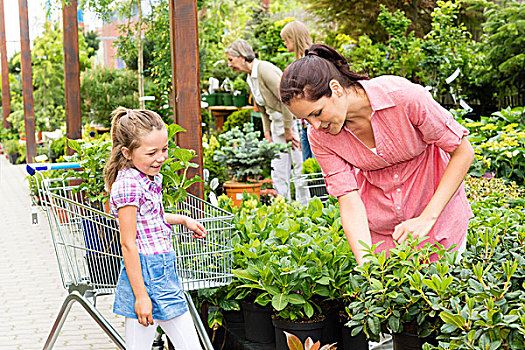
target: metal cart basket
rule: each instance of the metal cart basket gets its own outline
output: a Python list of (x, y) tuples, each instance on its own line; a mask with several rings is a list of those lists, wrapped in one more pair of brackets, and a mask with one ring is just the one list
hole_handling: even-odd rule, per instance
[[(105, 211), (103, 203), (91, 202), (77, 189), (79, 180), (71, 179), (47, 178), (39, 171), (57, 169), (78, 168), (77, 164), (27, 166), (27, 171), (32, 175), (33, 201), (40, 206), (47, 216), (63, 285), (69, 293), (64, 302), (43, 349), (52, 349), (72, 305), (77, 300), (119, 348), (125, 349), (125, 344), (122, 338), (96, 308), (96, 296), (113, 294), (119, 275), (122, 256), (116, 219)], [(208, 234), (205, 239), (194, 239), (191, 231), (180, 225), (173, 226), (173, 246), (177, 256), (177, 270), (196, 327), (201, 340), (207, 350), (212, 350), (213, 348), (188, 291), (229, 285), (232, 277), (231, 271), (233, 256), (233, 250), (230, 241), (233, 215), (194, 196), (188, 195), (185, 201), (178, 204), (178, 209), (204, 225)]]
[(302, 174), (299, 176), (292, 177), (292, 181), (297, 184), (300, 181), (309, 192), (311, 198), (318, 197), (324, 203), (328, 198), (328, 194), (325, 182), (322, 173), (313, 173), (311, 174)]

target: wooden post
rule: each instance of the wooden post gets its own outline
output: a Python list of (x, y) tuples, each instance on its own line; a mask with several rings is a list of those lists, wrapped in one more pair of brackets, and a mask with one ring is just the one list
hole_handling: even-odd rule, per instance
[[(193, 161), (198, 164), (198, 168), (190, 168), (189, 176), (198, 175), (202, 177), (203, 169), (203, 159), (200, 99), (200, 86), (197, 13), (197, 2), (193, 0), (169, 0), (170, 34), (173, 94), (174, 98), (174, 116), (175, 122), (184, 128), (186, 132), (178, 134), (178, 145), (183, 148), (196, 150), (197, 156)], [(202, 182), (192, 185), (189, 189), (190, 193), (201, 198), (204, 196), (204, 186)]]
[(36, 154), (35, 125), (33, 93), (32, 76), (31, 57), (29, 33), (28, 18), (28, 11), (27, 0), (19, 0), (20, 35), (21, 43), (21, 64), (22, 86), (24, 113), (25, 130), (26, 138), (26, 159), (27, 163), (32, 163)]
[[(67, 137), (71, 139), (81, 139), (82, 123), (80, 97), (79, 62), (78, 28), (77, 13), (77, 0), (71, 0), (69, 5), (63, 4), (63, 41), (64, 63), (65, 89), (66, 122), (67, 130)], [(68, 154), (72, 154), (73, 150), (68, 147)]]
[(2, 80), (2, 100), (3, 122), (3, 127), (8, 130), (11, 126), (7, 119), (11, 112), (10, 107), (10, 96), (9, 75), (7, 55), (6, 48), (6, 34), (5, 29), (4, 6), (4, 0), (0, 0), (0, 57)]

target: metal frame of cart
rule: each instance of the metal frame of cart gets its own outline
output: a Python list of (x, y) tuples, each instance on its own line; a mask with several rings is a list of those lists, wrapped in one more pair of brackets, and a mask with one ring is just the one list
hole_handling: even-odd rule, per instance
[[(43, 349), (52, 349), (63, 325), (74, 302), (78, 302), (89, 314), (120, 349), (125, 349), (125, 341), (96, 308), (96, 297), (114, 293), (120, 271), (121, 251), (117, 224), (114, 217), (105, 212), (102, 203), (92, 203), (78, 190), (74, 179), (64, 178), (46, 178), (40, 171), (79, 168), (78, 164), (61, 163), (50, 165), (28, 165), (27, 170), (34, 185), (33, 201), (40, 206), (47, 216), (63, 285), (69, 294), (64, 301)], [(233, 258), (233, 250), (231, 246), (231, 235), (233, 215), (194, 196), (188, 195), (185, 201), (178, 204), (178, 209), (186, 213), (204, 225), (208, 233), (206, 239), (194, 239), (191, 232), (181, 225), (174, 226), (172, 237), (174, 248), (177, 255), (177, 269), (193, 320), (200, 338), (206, 350), (213, 350), (209, 337), (192, 300), (188, 292), (199, 289), (214, 288), (230, 284), (232, 277), (231, 271)]]
[(328, 194), (325, 182), (322, 173), (313, 173), (311, 174), (302, 174), (298, 176), (293, 177), (292, 180), (295, 184), (300, 183), (309, 191), (311, 198), (318, 197), (324, 203), (328, 198)]

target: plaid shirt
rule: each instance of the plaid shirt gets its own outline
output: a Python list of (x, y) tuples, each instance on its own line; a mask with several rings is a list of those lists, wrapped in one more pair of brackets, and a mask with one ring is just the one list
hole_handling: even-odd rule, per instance
[(162, 186), (162, 175), (156, 175), (154, 181), (149, 180), (147, 176), (132, 167), (120, 170), (114, 183), (112, 186), (110, 198), (110, 208), (118, 223), (118, 209), (122, 207), (131, 205), (137, 207), (137, 231), (136, 242), (139, 254), (150, 255), (166, 253), (172, 251), (171, 237), (172, 227), (165, 221), (161, 190)]

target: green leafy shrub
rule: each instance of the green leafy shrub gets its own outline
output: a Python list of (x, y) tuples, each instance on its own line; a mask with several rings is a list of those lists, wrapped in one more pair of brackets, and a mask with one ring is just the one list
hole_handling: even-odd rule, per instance
[(234, 112), (228, 116), (224, 124), (223, 128), (223, 132), (229, 131), (236, 127), (243, 128), (244, 124), (249, 123), (254, 123), (254, 130), (262, 131), (262, 122), (260, 118), (256, 118), (252, 117), (252, 109), (242, 109)]
[(254, 131), (254, 126), (250, 123), (246, 123), (241, 131), (237, 126), (229, 131), (220, 135), (218, 140), (224, 145), (221, 149), (214, 151), (214, 160), (226, 164), (228, 173), (239, 182), (246, 182), (249, 178), (257, 180), (259, 179), (264, 170), (271, 167), (271, 162), (277, 155), (285, 150), (288, 146), (276, 143), (269, 143), (265, 140), (259, 139), (260, 131)]
[(18, 140), (12, 139), (10, 140), (8, 140), (5, 144), (5, 152), (9, 155), (20, 154), (20, 151), (21, 147)]
[(61, 137), (52, 141), (50, 144), (50, 151), (54, 156), (58, 158), (59, 157), (65, 155), (67, 146), (67, 141), (66, 137)]
[[(105, 190), (103, 171), (111, 150), (111, 141), (100, 138), (92, 140), (77, 140), (67, 139), (67, 145), (76, 153), (66, 159), (71, 162), (78, 162), (82, 169), (79, 171), (69, 171), (68, 176), (81, 179), (83, 181), (75, 189), (75, 193), (83, 191), (87, 200), (93, 204), (107, 201), (109, 195)], [(103, 207), (99, 205), (99, 210)]]
[(303, 174), (317, 174), (322, 172), (321, 168), (318, 162), (315, 158), (309, 158), (303, 162), (303, 166), (302, 171)]
[(525, 173), (525, 108), (521, 107), (513, 109), (507, 108), (495, 113), (490, 117), (481, 117), (480, 121), (467, 120), (462, 123), (470, 130), (469, 140), (474, 147), (475, 155), (475, 160), (470, 171), (474, 176), (482, 176), (487, 173), (493, 173), (494, 176), (513, 181), (521, 185), (524, 183)]
[(138, 99), (138, 82), (136, 72), (107, 68), (87, 70), (81, 76), (81, 95), (83, 100), (82, 107), (82, 112), (87, 121), (92, 121), (109, 127), (111, 123), (111, 112), (121, 105), (127, 108), (138, 108), (139, 104)]

